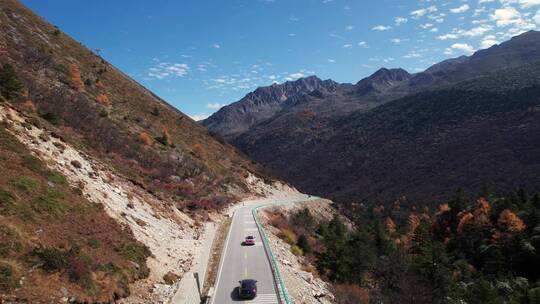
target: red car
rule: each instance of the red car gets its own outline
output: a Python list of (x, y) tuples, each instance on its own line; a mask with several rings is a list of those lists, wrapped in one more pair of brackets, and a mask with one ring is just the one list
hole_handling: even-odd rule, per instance
[(255, 237), (253, 236), (248, 236), (245, 238), (244, 245), (255, 245)]

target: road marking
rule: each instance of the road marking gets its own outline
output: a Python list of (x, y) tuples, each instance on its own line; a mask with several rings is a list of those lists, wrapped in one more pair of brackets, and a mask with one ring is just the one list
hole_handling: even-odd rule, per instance
[(247, 278), (248, 274), (248, 269), (246, 265), (244, 273), (246, 278)]
[(248, 224), (255, 224), (255, 221), (246, 221), (243, 223)]
[(250, 301), (244, 302), (247, 304), (278, 304), (278, 300), (276, 294), (258, 294), (256, 298)]
[(244, 258), (247, 259), (247, 251), (245, 251), (244, 254)]
[(245, 231), (258, 231), (258, 228), (244, 228)]

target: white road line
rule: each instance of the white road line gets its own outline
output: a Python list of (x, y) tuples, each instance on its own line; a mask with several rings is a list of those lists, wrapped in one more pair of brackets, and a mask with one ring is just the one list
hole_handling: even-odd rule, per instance
[(278, 304), (277, 294), (258, 294), (256, 298), (250, 301), (246, 302), (246, 304)]
[(244, 228), (244, 231), (258, 231), (258, 228)]
[(255, 221), (246, 221), (243, 223), (248, 224), (255, 224)]

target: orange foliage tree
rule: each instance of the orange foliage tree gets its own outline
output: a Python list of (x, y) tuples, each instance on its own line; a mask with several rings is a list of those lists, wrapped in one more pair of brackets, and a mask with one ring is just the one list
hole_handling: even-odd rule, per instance
[(523, 221), (519, 218), (520, 217), (511, 211), (512, 210), (507, 209), (500, 213), (500, 215), (498, 221), (499, 226), (509, 231), (515, 232), (519, 232), (523, 231), (526, 227), (526, 226)]
[(420, 223), (420, 221), (419, 217), (414, 214), (412, 214), (408, 217), (407, 221), (408, 227), (408, 234), (413, 235)]
[(165, 127), (163, 127), (162, 132), (162, 137), (164, 144), (165, 144), (170, 146), (172, 143), (171, 137), (169, 133), (167, 128)]
[(385, 221), (385, 225), (387, 230), (389, 234), (392, 234), (396, 232), (396, 225), (394, 221), (389, 217), (387, 217)]
[(448, 203), (443, 203), (445, 204), (440, 204), (438, 207), (438, 213), (441, 214), (445, 213), (450, 211), (451, 209)]
[(141, 132), (138, 138), (141, 143), (146, 146), (152, 146), (153, 144), (153, 140), (147, 133), (143, 132)]
[(457, 232), (461, 235), (465, 230), (465, 228), (473, 223), (474, 217), (472, 213), (468, 212), (466, 213), (464, 213), (460, 214), (459, 221), (457, 228)]
[(105, 106), (108, 106), (110, 103), (110, 101), (107, 95), (105, 94), (98, 94), (100, 95), (96, 96), (96, 100), (101, 104)]
[(72, 63), (69, 67), (70, 77), (71, 83), (73, 87), (79, 91), (84, 91), (84, 83), (81, 78), (80, 72), (76, 64)]

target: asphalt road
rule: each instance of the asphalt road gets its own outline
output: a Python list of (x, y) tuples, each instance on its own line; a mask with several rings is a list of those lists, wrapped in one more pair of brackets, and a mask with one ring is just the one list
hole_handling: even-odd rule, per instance
[[(262, 242), (262, 238), (252, 214), (252, 209), (256, 206), (252, 205), (238, 208), (234, 214), (220, 267), (218, 274), (217, 283), (211, 303), (216, 304), (239, 303), (238, 302), (258, 304), (278, 304), (278, 300), (271, 269)], [(243, 279), (252, 279), (257, 280), (258, 293), (256, 298), (252, 300), (240, 300), (238, 297), (238, 289), (239, 281)], [(254, 235), (256, 243), (254, 246), (243, 246), (242, 243), (247, 235)]]

